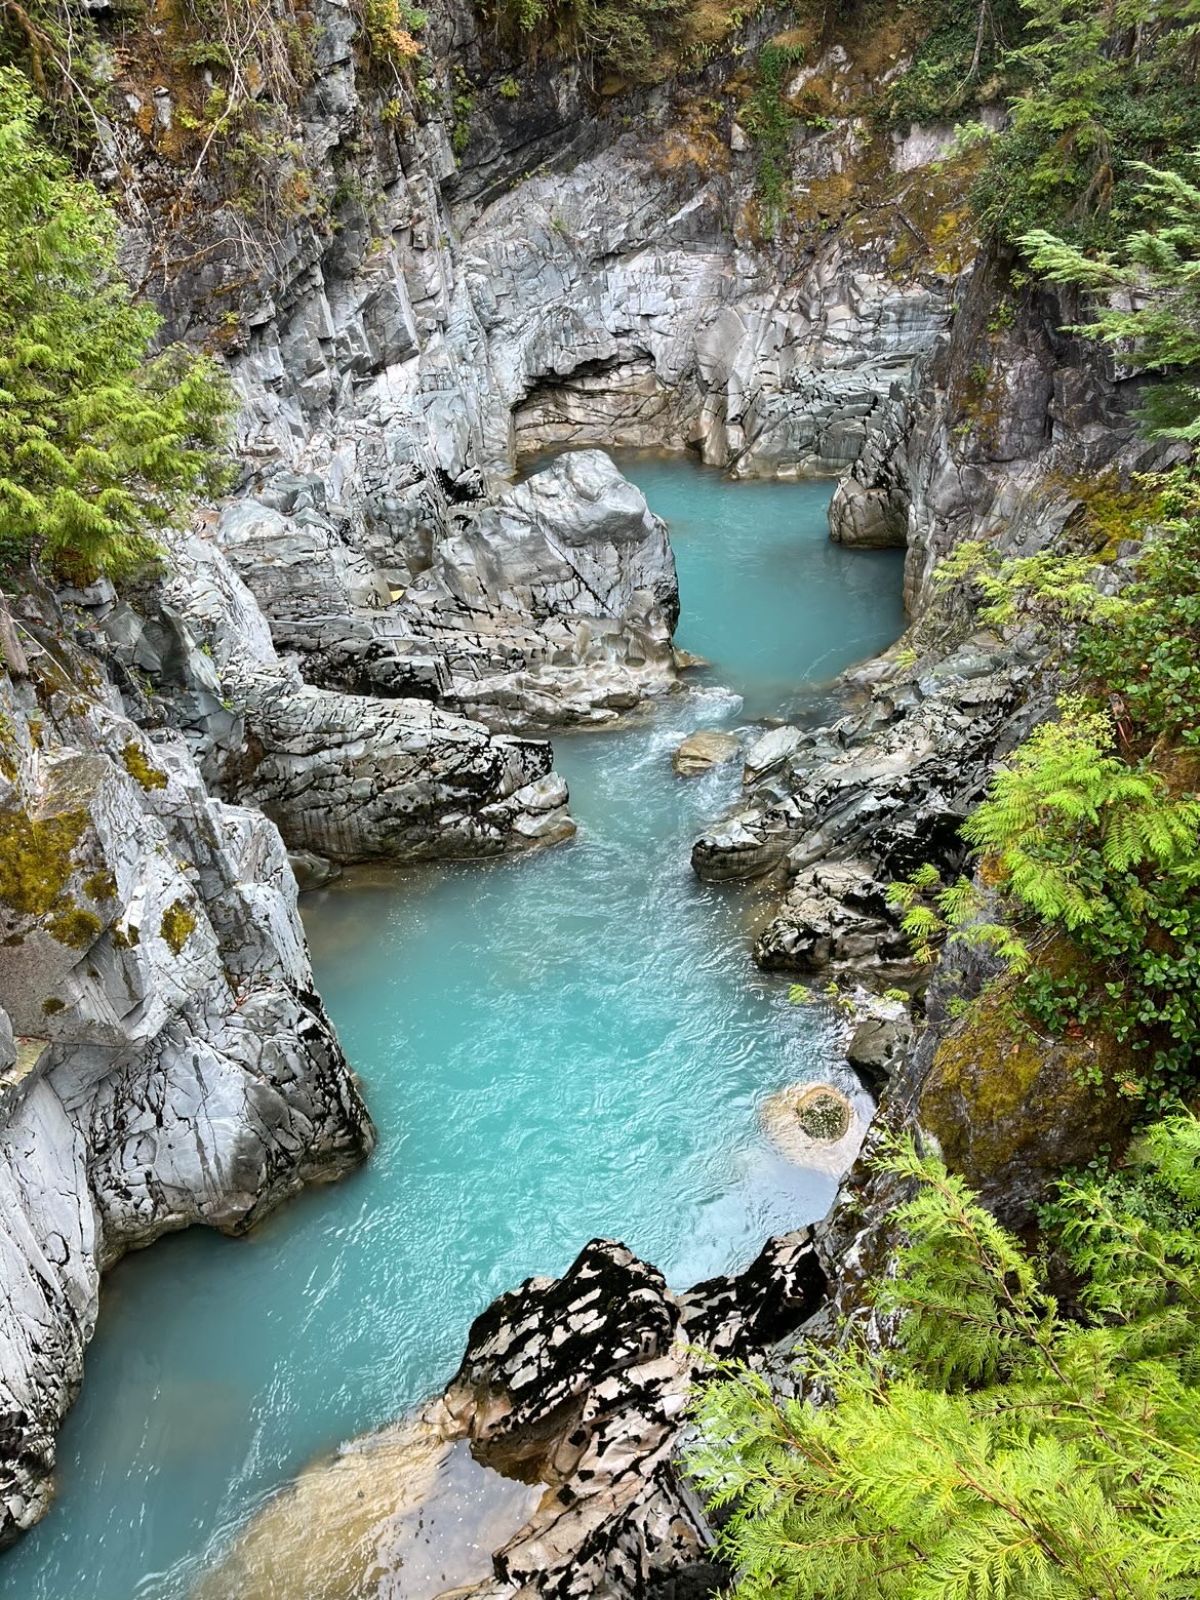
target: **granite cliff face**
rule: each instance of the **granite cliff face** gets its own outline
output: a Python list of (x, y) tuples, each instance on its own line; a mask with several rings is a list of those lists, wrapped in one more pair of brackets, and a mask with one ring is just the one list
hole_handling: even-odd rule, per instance
[[(238, 439), (243, 485), (202, 536), (223, 550), (269, 619), (274, 640), (312, 685), (396, 698), (418, 697), (507, 732), (605, 719), (670, 683), (671, 577), (662, 571), (649, 580), (660, 615), (650, 618), (633, 570), (580, 601), (577, 569), (562, 583), (552, 572), (575, 512), (610, 486), (560, 484), (531, 511), (558, 552), (534, 589), (521, 569), (536, 553), (511, 538), (522, 490), (508, 487), (519, 456), (568, 445), (689, 446), (736, 473), (842, 472), (883, 429), (899, 427), (916, 367), (946, 324), (958, 244), (906, 221), (948, 134), (870, 149), (877, 191), (853, 228), (814, 232), (796, 260), (758, 238), (752, 227), (757, 159), (729, 113), (715, 117), (706, 98), (780, 19), (765, 12), (685, 81), (598, 102), (576, 67), (525, 66), (502, 58), (473, 8), (455, 1), (430, 9), (420, 98), (366, 69), (347, 9), (325, 0), (314, 11), (320, 70), (288, 123), (315, 198), (269, 241), (223, 227), (219, 183), (207, 178), (209, 207), (181, 225), (195, 252), (159, 286), (175, 330), (219, 336), (243, 402)], [(795, 153), (798, 185), (847, 185), (868, 162), (864, 131), (851, 116), (805, 135)], [(166, 133), (144, 134), (136, 116), (113, 136), (133, 166), (161, 175)], [(822, 74), (849, 103), (863, 86), (837, 46), (803, 75)], [(151, 209), (137, 250), (154, 284), (161, 216)], [(898, 237), (907, 241), (907, 271), (895, 271)]]

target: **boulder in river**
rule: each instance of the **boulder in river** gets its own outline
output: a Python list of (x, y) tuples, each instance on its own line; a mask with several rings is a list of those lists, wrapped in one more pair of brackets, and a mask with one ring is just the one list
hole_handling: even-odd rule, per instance
[(593, 1239), (561, 1278), (533, 1278), (496, 1301), (474, 1321), (461, 1367), (443, 1394), (412, 1417), (345, 1446), (270, 1500), (200, 1587), (198, 1600), (297, 1600), (376, 1600), (408, 1594), (456, 1596), (632, 1600), (661, 1584), (697, 1582), (704, 1594), (729, 1577), (716, 1561), (711, 1534), (674, 1464), (700, 1350), (757, 1364), (821, 1306), (828, 1286), (808, 1228), (770, 1240), (746, 1270), (674, 1294), (659, 1271), (613, 1240)]
[(798, 1164), (842, 1176), (851, 1168), (866, 1135), (868, 1123), (866, 1115), (843, 1091), (830, 1084), (808, 1082), (790, 1085), (772, 1095), (764, 1104), (761, 1115), (763, 1127), (772, 1141), (788, 1159)]
[(873, 1089), (881, 1087), (901, 1065), (912, 1045), (914, 1028), (907, 1000), (860, 993), (856, 998), (856, 1012), (853, 1032), (847, 1044), (847, 1060)]
[(687, 736), (674, 752), (672, 759), (674, 769), (679, 776), (688, 777), (702, 774), (735, 758), (740, 748), (740, 741), (736, 735), (726, 731), (713, 729), (701, 729)]
[(849, 547), (870, 549), (903, 548), (907, 542), (907, 515), (903, 497), (884, 487), (865, 487), (852, 476), (846, 476), (837, 485), (829, 510), (830, 536), (833, 541)]

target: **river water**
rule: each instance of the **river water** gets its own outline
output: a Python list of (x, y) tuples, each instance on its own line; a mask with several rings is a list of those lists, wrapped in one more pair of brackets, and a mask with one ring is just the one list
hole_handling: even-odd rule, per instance
[(828, 1017), (787, 1003), (787, 983), (758, 974), (749, 957), (749, 928), (761, 908), (751, 893), (699, 884), (687, 864), (693, 836), (737, 796), (738, 763), (688, 781), (673, 775), (669, 753), (688, 731), (805, 710), (817, 685), (890, 643), (902, 628), (899, 554), (846, 551), (827, 542), (828, 483), (732, 482), (689, 459), (613, 453), (671, 527), (683, 598), (678, 643), (708, 659), (683, 692), (616, 729), (556, 738), (556, 762), (570, 782), (578, 839), (535, 857), (482, 865), (359, 871), (302, 903), (319, 987), (364, 1083), (381, 1142), (369, 1166), (337, 1187), (307, 1192), (241, 1242), (192, 1230), (122, 1263), (108, 1277), (82, 1395), (61, 1436), (60, 1500), (40, 1527), (0, 1561), (0, 1595), (12, 1600), (178, 1600), (263, 1498), (319, 1453), (406, 1410), (454, 1371), (471, 1318), (497, 1294), (533, 1272), (560, 1273), (590, 1236), (619, 1236), (680, 1286), (747, 1261), (767, 1236), (819, 1216), (832, 1196), (833, 1178), (789, 1165), (762, 1137), (757, 1109), (775, 1088), (833, 1071)]

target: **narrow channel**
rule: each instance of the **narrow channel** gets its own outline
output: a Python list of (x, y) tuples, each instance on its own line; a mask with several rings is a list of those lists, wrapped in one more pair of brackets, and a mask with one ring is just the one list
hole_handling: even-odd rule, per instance
[(903, 627), (899, 553), (846, 551), (827, 542), (828, 483), (733, 482), (690, 459), (613, 452), (671, 529), (683, 600), (678, 642), (709, 664), (687, 675), (688, 688), (614, 729), (556, 737), (556, 762), (570, 782), (578, 838), (538, 856), (492, 864), (353, 873), (302, 903), (320, 989), (362, 1079), (382, 1137), (369, 1167), (335, 1188), (305, 1194), (237, 1244), (194, 1229), (120, 1264), (110, 1276), (82, 1396), (62, 1433), (60, 1503), (0, 1566), (0, 1595), (18, 1600), (176, 1600), (264, 1497), (316, 1455), (399, 1414), (437, 1389), (454, 1369), (472, 1317), (529, 1273), (560, 1273), (590, 1236), (618, 1236), (680, 1286), (746, 1262), (767, 1236), (817, 1217), (832, 1198), (832, 1176), (791, 1166), (764, 1139), (757, 1120), (762, 1100), (785, 1083), (834, 1073), (828, 1017), (787, 1003), (787, 983), (757, 973), (748, 954), (754, 895), (699, 884), (687, 861), (694, 835), (737, 796), (741, 767), (736, 761), (695, 780), (673, 774), (671, 751), (698, 726), (731, 728), (804, 710), (818, 684), (890, 643)]

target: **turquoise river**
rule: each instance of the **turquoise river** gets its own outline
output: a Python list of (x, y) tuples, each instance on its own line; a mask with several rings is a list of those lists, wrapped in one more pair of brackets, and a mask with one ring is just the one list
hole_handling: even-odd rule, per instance
[(790, 1166), (765, 1143), (756, 1118), (763, 1098), (786, 1083), (830, 1072), (829, 1023), (819, 1009), (789, 1006), (786, 982), (764, 978), (749, 960), (754, 895), (700, 885), (687, 862), (693, 837), (737, 796), (738, 764), (686, 781), (672, 774), (670, 751), (689, 730), (805, 711), (822, 682), (893, 641), (902, 627), (899, 554), (845, 551), (827, 541), (828, 483), (733, 482), (691, 460), (618, 452), (618, 462), (670, 524), (683, 597), (679, 643), (707, 659), (687, 688), (617, 729), (558, 737), (555, 758), (570, 784), (578, 838), (537, 856), (483, 865), (360, 871), (302, 902), (319, 986), (362, 1079), (381, 1139), (371, 1163), (339, 1186), (309, 1191), (240, 1242), (196, 1231), (163, 1240), (110, 1273), (82, 1394), (61, 1435), (59, 1499), (43, 1524), (0, 1561), (4, 1600), (179, 1600), (257, 1506), (306, 1462), (430, 1395), (455, 1368), (470, 1320), (497, 1294), (533, 1272), (560, 1272), (593, 1235), (619, 1236), (680, 1285), (748, 1261), (765, 1237), (820, 1215), (832, 1196), (830, 1177)]

